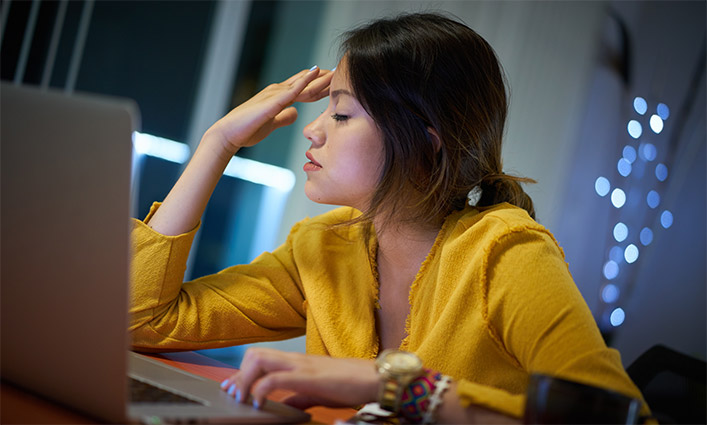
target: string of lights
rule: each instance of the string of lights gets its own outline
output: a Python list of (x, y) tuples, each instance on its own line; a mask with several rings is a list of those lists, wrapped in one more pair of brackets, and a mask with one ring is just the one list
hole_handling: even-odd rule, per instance
[(670, 174), (666, 162), (668, 151), (662, 147), (665, 143), (661, 135), (670, 116), (670, 108), (663, 102), (648, 102), (644, 97), (634, 97), (632, 105), (631, 117), (626, 126), (628, 143), (622, 148), (614, 173), (611, 177), (599, 176), (595, 181), (594, 189), (597, 195), (608, 199), (615, 212), (612, 217), (617, 218), (610, 231), (608, 247), (602, 269), (600, 325), (603, 331), (610, 333), (612, 329), (622, 325), (626, 318), (626, 313), (622, 306), (625, 301), (624, 293), (633, 285), (637, 267), (642, 250), (653, 243), (655, 233), (671, 227), (673, 223), (673, 213), (662, 205), (661, 193)]

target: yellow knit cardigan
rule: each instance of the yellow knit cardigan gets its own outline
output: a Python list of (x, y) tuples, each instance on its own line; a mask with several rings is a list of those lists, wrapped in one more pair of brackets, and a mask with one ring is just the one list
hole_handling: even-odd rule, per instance
[[(446, 220), (434, 245), (417, 274), (409, 293), (410, 311), (406, 325), (407, 336), (399, 348), (418, 353), (427, 367), (452, 376), (458, 383), (458, 392), (463, 405), (476, 404), (517, 417), (523, 414), (528, 377), (531, 372), (542, 372), (599, 386), (640, 398), (640, 393), (623, 370), (618, 351), (607, 348), (587, 306), (570, 275), (563, 253), (551, 234), (519, 208), (504, 204), (486, 208), (470, 208), (452, 213)], [(192, 350), (285, 339), (306, 334), (306, 352), (341, 357), (376, 358), (379, 348), (375, 319), (378, 290), (374, 263), (362, 240), (360, 227), (333, 228), (329, 225), (352, 218), (358, 212), (343, 207), (294, 225), (285, 244), (270, 253), (264, 253), (250, 264), (230, 267), (217, 274), (182, 283), (187, 257), (196, 230), (174, 237), (158, 234), (145, 224), (160, 204), (155, 204), (145, 222), (134, 220), (133, 233), (131, 328), (134, 348), (149, 351)]]

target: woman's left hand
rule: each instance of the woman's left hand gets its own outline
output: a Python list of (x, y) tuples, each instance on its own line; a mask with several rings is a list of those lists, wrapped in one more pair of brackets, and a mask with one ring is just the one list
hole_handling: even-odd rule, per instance
[(241, 369), (221, 384), (222, 389), (240, 401), (246, 400), (249, 393), (253, 396), (253, 403), (256, 407), (262, 405), (267, 395), (274, 390), (280, 389), (293, 391), (297, 393), (282, 402), (301, 409), (317, 405), (333, 407), (351, 407), (375, 401), (377, 397), (379, 379), (375, 370), (374, 361), (349, 358), (344, 359), (325, 356), (288, 352), (264, 348), (252, 348), (247, 350), (241, 365)]

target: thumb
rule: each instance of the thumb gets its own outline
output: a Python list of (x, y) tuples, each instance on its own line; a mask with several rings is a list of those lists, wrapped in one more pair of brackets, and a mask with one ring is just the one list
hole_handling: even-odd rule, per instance
[(272, 123), (274, 129), (289, 125), (295, 122), (298, 116), (297, 110), (293, 107), (288, 107), (279, 113), (273, 118)]
[(294, 394), (282, 400), (282, 403), (289, 405), (298, 409), (304, 410), (309, 408), (320, 404), (313, 397), (301, 394)]
[(297, 117), (297, 112), (294, 107), (290, 107), (282, 111), (269, 121), (260, 127), (255, 134), (254, 134), (242, 145), (247, 146), (251, 146), (256, 144), (267, 137), (274, 130), (294, 123)]
[(352, 407), (351, 405), (335, 402), (329, 399), (325, 399), (320, 397), (309, 396), (304, 394), (294, 394), (287, 397), (281, 401), (283, 403), (299, 409), (304, 410), (314, 406), (325, 406), (334, 408), (341, 407)]

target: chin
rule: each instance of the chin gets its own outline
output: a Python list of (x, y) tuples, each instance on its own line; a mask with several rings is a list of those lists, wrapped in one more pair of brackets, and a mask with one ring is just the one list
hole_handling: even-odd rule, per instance
[(318, 204), (338, 206), (346, 206), (355, 208), (361, 210), (357, 204), (357, 203), (351, 201), (350, 197), (346, 196), (341, 196), (341, 193), (336, 191), (336, 189), (329, 190), (328, 192), (319, 190), (315, 184), (308, 180), (305, 183), (304, 192), (308, 199)]
[(323, 204), (328, 204), (325, 197), (315, 189), (311, 187), (311, 182), (307, 181), (304, 188), (304, 192), (308, 199), (316, 203)]

